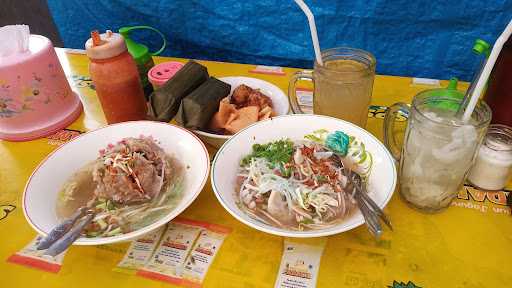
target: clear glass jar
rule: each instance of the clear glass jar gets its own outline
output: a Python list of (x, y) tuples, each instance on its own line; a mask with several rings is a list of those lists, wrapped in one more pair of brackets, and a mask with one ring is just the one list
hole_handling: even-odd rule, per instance
[(512, 162), (512, 128), (506, 125), (494, 124), (489, 126), (489, 128), (483, 143), (480, 148), (475, 163), (470, 172), (468, 179), (472, 185), (484, 190), (500, 190), (504, 188), (508, 182), (511, 174)]
[(358, 49), (345, 47), (338, 47), (329, 49), (322, 51), (323, 66), (315, 62), (313, 71), (303, 71), (295, 73), (290, 80), (289, 87), (289, 99), (293, 113), (304, 113), (298, 104), (295, 86), (298, 80), (309, 80), (314, 82), (313, 107), (314, 114), (325, 115), (351, 122), (361, 127), (365, 128), (368, 117), (368, 106), (370, 105), (375, 75), (376, 59), (372, 54), (366, 51)]
[[(402, 199), (411, 206), (423, 212), (434, 213), (447, 208), (460, 190), (473, 163), (476, 154), (484, 138), (491, 119), (491, 112), (488, 106), (483, 102), (478, 103), (472, 115), (471, 120), (466, 124), (454, 116), (461, 102), (461, 98), (451, 97), (449, 89), (433, 89), (420, 92), (414, 97), (411, 107), (403, 103), (398, 103), (391, 106), (386, 113), (384, 124), (384, 137), (386, 146), (400, 163), (399, 173), (400, 193)], [(401, 150), (397, 143), (394, 130), (395, 115), (399, 110), (408, 113), (408, 122)]]

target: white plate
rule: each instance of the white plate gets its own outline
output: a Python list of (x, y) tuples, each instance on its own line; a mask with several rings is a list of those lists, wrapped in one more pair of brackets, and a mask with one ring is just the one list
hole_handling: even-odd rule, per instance
[(111, 125), (86, 133), (63, 145), (58, 148), (39, 164), (27, 182), (23, 196), (23, 210), (26, 218), (30, 225), (40, 234), (46, 235), (49, 231), (59, 223), (55, 210), (58, 193), (65, 182), (71, 175), (86, 164), (97, 158), (99, 149), (103, 149), (110, 143), (115, 143), (126, 137), (152, 136), (166, 152), (174, 156), (186, 167), (184, 178), (185, 185), (182, 198), (176, 207), (158, 221), (141, 229), (120, 236), (97, 238), (79, 238), (74, 244), (81, 245), (98, 245), (129, 240), (149, 232), (163, 225), (173, 219), (192, 203), (204, 186), (208, 176), (210, 162), (208, 153), (204, 145), (195, 135), (180, 127), (160, 122), (142, 121), (135, 121)]
[(297, 114), (277, 117), (258, 122), (234, 135), (219, 150), (213, 162), (211, 180), (214, 192), (223, 207), (238, 220), (258, 230), (271, 234), (289, 237), (315, 237), (331, 235), (350, 230), (364, 223), (364, 219), (361, 213), (357, 211), (340, 223), (330, 228), (318, 230), (298, 231), (286, 230), (262, 223), (250, 217), (238, 208), (235, 202), (234, 194), (236, 183), (236, 176), (241, 159), (252, 151), (252, 145), (256, 143), (265, 143), (286, 138), (293, 140), (300, 140), (307, 134), (319, 129), (326, 129), (331, 132), (340, 130), (359, 139), (364, 143), (366, 148), (373, 156), (373, 164), (371, 173), (369, 178), (368, 189), (370, 197), (382, 208), (388, 203), (395, 189), (397, 175), (394, 161), (390, 154), (380, 141), (367, 131), (351, 123), (331, 117), (316, 115)]
[[(218, 78), (222, 81), (231, 85), (231, 90), (229, 96), (230, 97), (235, 89), (240, 85), (244, 84), (254, 89), (258, 89), (272, 100), (274, 110), (277, 116), (289, 114), (289, 103), (288, 98), (282, 90), (276, 86), (266, 81), (249, 77), (235, 76), (233, 77), (228, 77)], [(198, 130), (192, 131), (199, 136), (202, 140), (211, 145), (218, 148), (228, 139), (233, 135), (222, 135), (210, 133)]]

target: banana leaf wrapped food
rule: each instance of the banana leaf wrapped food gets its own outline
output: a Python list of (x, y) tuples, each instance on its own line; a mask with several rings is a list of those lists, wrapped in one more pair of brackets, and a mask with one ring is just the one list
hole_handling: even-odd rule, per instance
[(219, 109), (219, 104), (222, 99), (229, 95), (231, 89), (230, 85), (217, 79), (214, 77), (210, 77), (209, 79), (187, 96), (183, 98), (176, 117), (176, 121), (182, 126), (189, 129), (202, 129), (207, 128), (209, 123), (213, 116)]
[(207, 68), (192, 60), (185, 65), (169, 80), (160, 88), (156, 90), (150, 95), (149, 104), (149, 114), (150, 118), (158, 121), (169, 122), (177, 113), (183, 98), (191, 93), (209, 79)]

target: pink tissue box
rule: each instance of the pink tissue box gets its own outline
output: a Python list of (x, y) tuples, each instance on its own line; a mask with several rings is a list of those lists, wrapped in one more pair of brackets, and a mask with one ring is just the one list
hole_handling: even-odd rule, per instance
[(73, 122), (81, 115), (82, 105), (77, 95), (72, 91), (61, 66), (51, 41), (46, 37), (38, 35), (30, 35), (29, 50), (23, 53), (17, 53), (1, 59), (0, 64), (0, 139), (12, 141), (25, 141), (47, 136), (67, 126)]

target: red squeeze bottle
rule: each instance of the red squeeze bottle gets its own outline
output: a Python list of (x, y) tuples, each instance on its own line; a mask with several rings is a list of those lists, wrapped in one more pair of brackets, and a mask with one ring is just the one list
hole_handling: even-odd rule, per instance
[(108, 124), (134, 120), (141, 120), (146, 119), (147, 107), (136, 64), (132, 57), (128, 52), (124, 39), (120, 34), (107, 30), (107, 32), (101, 35), (96, 31), (91, 32), (91, 38), (85, 43), (86, 53), (90, 60), (89, 71), (93, 82)]
[(512, 36), (505, 43), (493, 69), (490, 77), (489, 84), (484, 99), (491, 109), (492, 111), (492, 123), (497, 124), (503, 124), (508, 126), (512, 126)]

